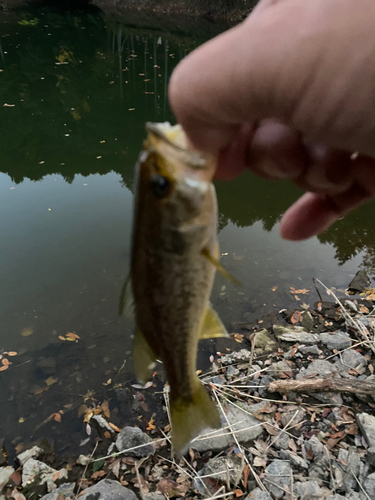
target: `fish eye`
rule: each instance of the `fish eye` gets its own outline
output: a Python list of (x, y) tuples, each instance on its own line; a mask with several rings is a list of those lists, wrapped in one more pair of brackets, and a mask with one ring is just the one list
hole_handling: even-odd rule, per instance
[(150, 184), (151, 184), (151, 189), (154, 195), (158, 198), (162, 198), (167, 197), (170, 191), (170, 184), (169, 180), (165, 177), (161, 175), (157, 174), (156, 174), (152, 176)]

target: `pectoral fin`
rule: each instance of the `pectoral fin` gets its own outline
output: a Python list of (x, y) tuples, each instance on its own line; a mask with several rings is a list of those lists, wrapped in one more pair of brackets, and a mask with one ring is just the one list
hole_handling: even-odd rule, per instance
[(204, 315), (203, 320), (200, 327), (199, 338), (203, 339), (223, 337), (230, 337), (224, 325), (217, 314), (210, 305), (206, 309)]
[(126, 278), (121, 290), (119, 301), (119, 314), (120, 316), (124, 314), (127, 317), (134, 317), (134, 301), (130, 273)]
[(206, 248), (203, 248), (201, 252), (203, 256), (209, 260), (224, 277), (233, 283), (237, 285), (242, 285), (242, 283), (233, 276), (222, 266), (218, 260), (218, 259), (211, 255), (210, 251)]
[(133, 349), (133, 359), (136, 377), (139, 383), (145, 384), (149, 379), (155, 366), (156, 362), (156, 356), (141, 331), (137, 328), (135, 333)]

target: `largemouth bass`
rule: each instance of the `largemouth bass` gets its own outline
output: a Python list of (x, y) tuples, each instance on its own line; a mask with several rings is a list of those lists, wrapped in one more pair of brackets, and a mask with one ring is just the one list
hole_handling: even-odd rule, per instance
[(179, 453), (204, 427), (219, 428), (221, 424), (218, 411), (196, 375), (197, 346), (199, 339), (223, 336), (228, 336), (226, 329), (210, 305), (209, 301), (218, 260), (217, 223), (217, 203), (215, 190), (211, 181), (215, 166), (213, 161), (188, 148), (184, 134), (180, 127), (163, 124), (147, 124), (148, 135), (136, 166), (136, 183), (130, 282), (133, 295), (136, 325), (133, 356), (136, 375), (140, 382), (144, 383), (149, 379), (157, 358), (163, 362), (170, 387), (172, 441), (175, 451)]

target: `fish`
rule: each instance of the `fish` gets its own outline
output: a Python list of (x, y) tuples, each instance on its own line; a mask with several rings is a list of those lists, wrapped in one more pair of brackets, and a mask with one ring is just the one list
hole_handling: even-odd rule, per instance
[(131, 292), (123, 291), (120, 305), (126, 296), (132, 296), (136, 327), (133, 350), (134, 370), (139, 383), (145, 384), (152, 375), (157, 359), (163, 362), (170, 389), (170, 409), (173, 449), (176, 454), (183, 453), (190, 441), (206, 428), (220, 428), (221, 422), (218, 410), (197, 376), (196, 365), (198, 341), (203, 338), (228, 337), (227, 330), (210, 303), (210, 299), (216, 268), (229, 277), (218, 261), (219, 253), (217, 234), (218, 209), (215, 189), (212, 180), (215, 169), (215, 159), (204, 155), (190, 148), (181, 126), (164, 123), (147, 123), (147, 137), (135, 168), (135, 189), (130, 277), (125, 288)]

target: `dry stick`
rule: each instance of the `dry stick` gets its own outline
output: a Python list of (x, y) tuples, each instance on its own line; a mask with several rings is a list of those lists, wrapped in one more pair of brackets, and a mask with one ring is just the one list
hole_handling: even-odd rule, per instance
[(367, 498), (369, 500), (371, 500), (370, 496), (367, 493), (364, 489), (360, 482), (359, 481), (357, 477), (354, 473), (355, 472), (351, 471), (352, 474), (356, 480), (360, 488)]
[(99, 443), (97, 442), (96, 441), (95, 446), (90, 456), (90, 460), (87, 463), (83, 472), (80, 483), (78, 487), (78, 490), (76, 495), (75, 498), (77, 498), (81, 490), (81, 483), (84, 478), (91, 460), (97, 448)]
[(367, 328), (359, 321), (355, 321), (348, 313), (343, 305), (335, 294), (318, 279), (317, 280), (326, 290), (329, 294), (333, 296), (336, 301), (340, 306), (348, 326), (349, 326), (357, 332), (359, 332), (360, 336), (367, 341), (369, 347), (375, 354), (375, 342), (370, 339), (370, 334)]
[(303, 392), (310, 393), (323, 391), (344, 392), (375, 396), (375, 383), (364, 380), (338, 379), (330, 378), (324, 379), (300, 380), (280, 380), (274, 381), (269, 384), (269, 388), (270, 392), (288, 393), (289, 392)]
[(143, 458), (135, 462), (134, 467), (135, 465), (135, 470), (138, 483), (139, 487), (140, 497), (141, 495), (142, 500), (145, 500), (145, 496), (143, 492), (143, 486), (141, 480), (140, 474), (139, 472), (139, 468), (145, 460), (147, 460), (148, 457), (143, 457)]
[(255, 348), (255, 333), (254, 333), (250, 336), (251, 348), (251, 352), (250, 356), (248, 369), (247, 374), (246, 382), (244, 383), (248, 383), (252, 366)]
[[(237, 437), (231, 428), (231, 425), (225, 412), (217, 394), (215, 390), (213, 392), (217, 402), (225, 419), (230, 427), (231, 433), (239, 449), (241, 450), (241, 447), (237, 438)], [(254, 470), (247, 458), (245, 456), (245, 460), (251, 471), (258, 485), (263, 491), (268, 492), (268, 491), (262, 482), (258, 475)]]

